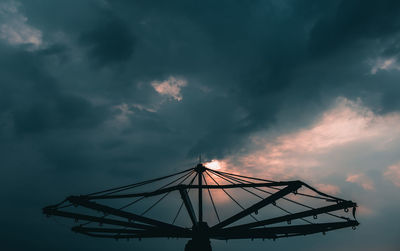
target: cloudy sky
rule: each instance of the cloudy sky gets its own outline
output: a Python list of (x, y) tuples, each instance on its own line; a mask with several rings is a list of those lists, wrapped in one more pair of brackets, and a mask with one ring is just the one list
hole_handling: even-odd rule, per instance
[[(300, 179), (324, 191), (358, 202), (360, 227), (355, 231), (344, 229), (327, 235), (251, 243), (253, 250), (286, 250), (294, 247), (305, 250), (398, 250), (400, 243), (400, 112), (400, 1), (392, 0), (369, 1), (364, 0), (322, 1), (315, 0), (227, 1), (194, 1), (88, 0), (82, 1), (40, 0), (0, 0), (0, 198), (1, 246), (8, 250), (153, 250), (161, 246), (166, 250), (183, 249), (184, 240), (172, 240), (117, 242), (110, 240), (98, 240), (71, 233), (68, 227), (42, 216), (41, 207), (60, 201), (67, 195), (85, 193), (164, 175), (194, 166), (200, 153), (206, 161), (216, 160), (224, 170), (277, 180)], [(215, 250), (242, 250), (249, 245), (249, 241), (214, 242)]]

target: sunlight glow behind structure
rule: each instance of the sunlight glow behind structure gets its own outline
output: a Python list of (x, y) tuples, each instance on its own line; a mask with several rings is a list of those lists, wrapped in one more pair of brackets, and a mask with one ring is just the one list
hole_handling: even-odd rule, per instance
[(212, 169), (213, 170), (219, 170), (224, 168), (225, 167), (225, 163), (223, 161), (215, 160), (215, 159), (209, 162), (203, 164), (208, 168)]

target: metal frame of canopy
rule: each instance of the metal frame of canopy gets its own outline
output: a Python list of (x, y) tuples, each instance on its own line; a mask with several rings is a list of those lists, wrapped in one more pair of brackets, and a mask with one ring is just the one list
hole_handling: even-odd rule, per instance
[[(70, 196), (60, 203), (43, 208), (43, 213), (48, 216), (56, 216), (86, 221), (85, 223), (72, 227), (72, 231), (94, 237), (120, 239), (140, 238), (191, 238), (184, 249), (188, 251), (203, 250), (211, 250), (210, 239), (228, 240), (233, 239), (273, 239), (318, 233), (323, 233), (338, 229), (359, 226), (358, 221), (354, 218), (357, 204), (322, 192), (300, 181), (286, 181), (280, 182), (251, 177), (209, 169), (200, 163), (193, 168), (167, 176), (85, 195), (75, 196)], [(169, 223), (144, 216), (149, 211), (172, 192), (179, 192), (182, 202), (180, 207), (172, 223)], [(221, 221), (211, 190), (220, 189), (234, 202), (241, 207), (241, 211)], [(207, 191), (215, 214), (218, 220), (217, 224), (210, 226), (203, 220), (203, 190)], [(231, 189), (240, 189), (261, 199), (245, 209), (228, 191)], [(253, 215), (268, 205), (272, 205), (285, 212), (285, 215), (261, 220), (256, 219)], [(125, 209), (144, 199), (163, 195), (142, 214), (136, 214)], [(294, 194), (333, 203), (326, 206), (315, 208), (286, 197), (290, 194)], [(132, 193), (131, 190), (171, 178), (175, 179), (160, 188), (147, 192)], [(191, 221), (192, 227), (186, 228), (173, 224), (184, 206)], [(303, 211), (292, 213), (277, 204), (277, 200), (284, 200), (307, 209)], [(115, 200), (118, 199), (136, 199), (121, 207), (116, 208), (97, 202), (103, 200)], [(311, 222), (305, 217), (316, 217), (324, 213), (339, 220), (334, 222), (316, 223)], [(191, 189), (198, 189), (197, 214), (193, 206), (189, 193)], [(87, 214), (68, 211), (70, 207), (81, 207), (91, 210), (94, 214)], [(343, 210), (347, 213), (351, 207), (354, 219), (333, 214), (334, 211)], [(253, 217), (255, 222), (236, 225), (232, 225), (247, 216)], [(302, 186), (312, 191), (315, 195), (297, 192)], [(302, 220), (307, 224), (291, 225), (292, 220)], [(287, 222), (288, 226), (271, 226), (269, 225)], [(87, 225), (94, 222), (101, 225), (97, 227), (88, 227)], [(101, 212), (104, 216), (94, 216), (95, 212)], [(220, 184), (215, 178), (222, 180), (227, 184)], [(266, 197), (261, 196), (254, 191), (269, 195)], [(265, 191), (265, 188), (271, 189), (276, 192)], [(215, 184), (208, 184), (207, 178)]]

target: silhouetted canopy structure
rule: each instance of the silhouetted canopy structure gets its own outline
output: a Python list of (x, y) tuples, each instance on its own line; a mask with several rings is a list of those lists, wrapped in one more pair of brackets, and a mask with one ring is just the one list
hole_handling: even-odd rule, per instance
[[(324, 193), (300, 181), (275, 181), (252, 177), (210, 169), (200, 163), (196, 167), (163, 177), (80, 196), (70, 196), (60, 203), (43, 208), (43, 213), (49, 216), (57, 216), (75, 219), (77, 225), (72, 227), (73, 231), (94, 237), (118, 239), (143, 238), (190, 238), (184, 250), (211, 250), (210, 239), (226, 240), (233, 239), (274, 239), (313, 234), (351, 227), (355, 229), (359, 224), (355, 217), (356, 203)], [(348, 217), (350, 208), (353, 218)], [(166, 220), (169, 214), (170, 220)]]

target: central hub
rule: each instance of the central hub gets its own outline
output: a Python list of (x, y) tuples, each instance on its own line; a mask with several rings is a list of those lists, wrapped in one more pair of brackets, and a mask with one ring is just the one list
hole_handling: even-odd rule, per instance
[(201, 174), (202, 173), (205, 171), (206, 171), (206, 167), (201, 163), (199, 163), (194, 169), (197, 173)]

